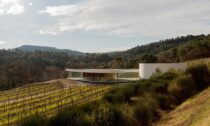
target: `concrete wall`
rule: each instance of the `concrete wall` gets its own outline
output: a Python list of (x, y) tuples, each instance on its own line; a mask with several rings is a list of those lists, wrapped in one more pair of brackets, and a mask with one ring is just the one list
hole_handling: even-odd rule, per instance
[(166, 72), (171, 69), (183, 70), (186, 69), (187, 65), (186, 63), (140, 63), (139, 66), (139, 74), (140, 78), (147, 79), (151, 77), (156, 71), (157, 69), (161, 71), (162, 72)]

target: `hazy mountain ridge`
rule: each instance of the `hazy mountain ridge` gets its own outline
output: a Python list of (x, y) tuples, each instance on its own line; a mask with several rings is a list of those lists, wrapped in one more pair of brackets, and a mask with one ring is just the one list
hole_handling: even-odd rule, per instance
[[(114, 50), (110, 52), (102, 53), (86, 53), (89, 54), (106, 54), (115, 56), (120, 55), (132, 54), (136, 54), (140, 55), (145, 53), (150, 54), (154, 54), (154, 55), (168, 50), (184, 44), (188, 42), (189, 41), (194, 40), (198, 40), (203, 38), (209, 35), (205, 35), (201, 34), (202, 35), (191, 35), (183, 36), (175, 38), (168, 39), (162, 40), (156, 42), (152, 42), (148, 44), (143, 45), (139, 45), (137, 46), (124, 51), (116, 51)], [(54, 47), (44, 46), (28, 45), (24, 45), (16, 48), (14, 49), (17, 49), (25, 51), (41, 51), (58, 52), (66, 52), (66, 53), (79, 55), (86, 54), (77, 50), (65, 49), (59, 49)]]
[(59, 49), (54, 47), (42, 46), (28, 45), (25, 45), (15, 48), (16, 49), (29, 52), (38, 51), (54, 52), (64, 52), (69, 54), (70, 55), (83, 55), (84, 53), (78, 51), (67, 49)]

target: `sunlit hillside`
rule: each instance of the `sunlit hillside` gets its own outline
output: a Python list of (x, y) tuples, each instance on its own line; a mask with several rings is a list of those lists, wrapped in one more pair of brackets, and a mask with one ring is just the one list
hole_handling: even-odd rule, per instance
[(198, 64), (206, 64), (210, 69), (210, 58), (203, 58), (205, 59), (201, 59), (189, 61), (187, 62), (189, 66), (195, 65)]
[(179, 106), (178, 108), (166, 115), (165, 116), (156, 126), (209, 126), (210, 118), (210, 87), (199, 94), (193, 97), (192, 97)]
[(89, 101), (93, 101), (100, 98), (103, 94), (103, 93), (110, 87), (105, 85), (101, 86), (97, 86), (91, 85), (81, 84), (77, 82), (70, 80), (60, 79), (62, 80), (57, 80), (27, 85), (22, 87), (17, 88), (0, 92), (0, 126), (8, 125), (12, 125), (14, 124), (21, 119), (38, 112), (44, 113), (48, 116), (51, 116), (55, 114), (60, 109), (64, 107), (69, 106), (73, 104), (78, 104), (85, 103)]

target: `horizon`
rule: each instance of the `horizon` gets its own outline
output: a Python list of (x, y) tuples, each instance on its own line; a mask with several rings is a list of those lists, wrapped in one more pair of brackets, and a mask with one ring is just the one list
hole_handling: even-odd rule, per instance
[[(97, 52), (98, 51), (93, 52), (95, 51), (91, 52), (85, 52), (80, 50), (76, 50), (67, 48), (60, 48), (51, 46), (37, 45), (33, 44), (35, 45), (31, 44), (32, 45), (29, 44), (21, 45), (17, 47), (11, 48), (6, 49), (7, 50), (19, 48), (24, 46), (28, 46), (41, 47), (54, 48), (60, 50), (66, 50), (75, 51), (83, 53), (106, 53), (117, 52), (126, 51), (130, 49), (134, 48), (138, 46), (141, 46), (150, 44), (158, 42), (163, 41), (170, 39), (178, 38), (183, 37), (187, 37), (185, 36), (176, 36), (178, 37), (168, 38), (163, 40), (159, 40), (155, 42), (150, 42), (146, 44), (138, 45), (132, 47), (126, 48), (128, 49), (119, 50), (105, 51), (106, 52), (101, 51)], [(198, 34), (201, 35), (210, 35), (210, 34)], [(186, 36), (190, 36), (192, 35), (188, 35)], [(195, 34), (194, 36), (196, 36)], [(4, 49), (6, 48), (2, 48)]]
[(117, 0), (113, 1), (101, 0), (62, 0), (58, 1), (54, 0), (46, 0), (42, 1), (32, 0), (0, 0), (0, 49), (10, 49), (19, 47), (23, 45), (29, 45), (53, 47), (60, 49), (68, 49), (83, 52), (93, 53), (104, 52), (123, 51), (134, 47), (143, 45), (162, 40), (179, 37), (180, 36), (192, 35), (209, 34), (210, 32), (210, 8), (209, 10), (210, 1), (206, 0), (197, 1), (195, 0), (188, 0), (184, 1), (178, 0), (170, 0), (172, 1), (162, 0), (155, 1), (149, 0)]

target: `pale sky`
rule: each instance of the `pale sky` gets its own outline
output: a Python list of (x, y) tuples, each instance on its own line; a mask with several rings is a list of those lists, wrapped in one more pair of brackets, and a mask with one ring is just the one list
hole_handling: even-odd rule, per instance
[(84, 52), (103, 52), (125, 50), (132, 47), (164, 39), (180, 36), (184, 36), (190, 34), (194, 35), (201, 34), (210, 34), (210, 0), (0, 0), (0, 48), (12, 48), (24, 45), (39, 45), (76, 50)]

